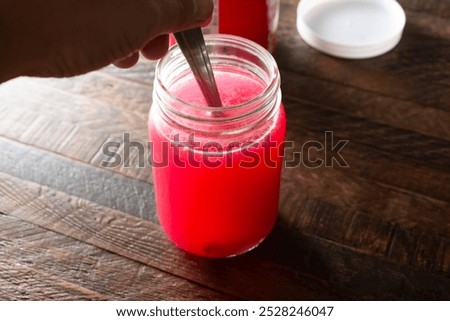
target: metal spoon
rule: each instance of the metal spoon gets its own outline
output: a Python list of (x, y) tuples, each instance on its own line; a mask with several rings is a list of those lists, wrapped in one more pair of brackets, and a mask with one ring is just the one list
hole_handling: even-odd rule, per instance
[(195, 28), (184, 31), (174, 33), (174, 35), (180, 48), (193, 72), (203, 94), (209, 106), (214, 107), (222, 107), (222, 103), (219, 95), (214, 76), (211, 64), (202, 33), (201, 28)]

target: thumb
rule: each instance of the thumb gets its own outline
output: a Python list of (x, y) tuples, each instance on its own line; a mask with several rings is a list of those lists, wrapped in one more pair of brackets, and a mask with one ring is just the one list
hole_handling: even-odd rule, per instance
[(152, 33), (155, 34), (170, 33), (195, 27), (203, 24), (211, 17), (213, 9), (213, 0), (147, 0), (150, 7), (148, 12), (152, 13), (153, 22), (151, 27), (155, 28)]

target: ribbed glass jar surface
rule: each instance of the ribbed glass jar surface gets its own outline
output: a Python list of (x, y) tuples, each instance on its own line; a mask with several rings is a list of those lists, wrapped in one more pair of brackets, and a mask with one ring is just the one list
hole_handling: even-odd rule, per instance
[(164, 230), (176, 245), (191, 253), (208, 257), (228, 257), (243, 253), (257, 246), (270, 232), (274, 225), (277, 215), (280, 179), (285, 131), (285, 113), (281, 101), (280, 78), (277, 66), (273, 58), (264, 48), (244, 38), (226, 35), (212, 35), (206, 37), (206, 43), (224, 107), (208, 107), (194, 78), (179, 48), (175, 45), (157, 65), (154, 85), (153, 102), (149, 117), (149, 136), (152, 148), (151, 160), (158, 218)]

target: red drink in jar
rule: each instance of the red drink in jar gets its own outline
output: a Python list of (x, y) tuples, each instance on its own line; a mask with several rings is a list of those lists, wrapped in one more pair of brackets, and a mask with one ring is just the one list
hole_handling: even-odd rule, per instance
[[(204, 33), (211, 33), (230, 34), (240, 36), (256, 42), (273, 53), (275, 46), (275, 38), (279, 17), (279, 8), (280, 0), (216, 0), (213, 18), (210, 24), (204, 28)], [(175, 39), (171, 36), (171, 45), (175, 43)]]
[(207, 37), (207, 45), (210, 52), (216, 80), (224, 107), (208, 107), (195, 80), (186, 63), (181, 65), (183, 57), (176, 47), (158, 64), (154, 92), (154, 99), (149, 119), (149, 136), (153, 146), (153, 176), (158, 217), (163, 228), (173, 242), (186, 251), (206, 257), (228, 257), (245, 252), (256, 246), (269, 234), (275, 223), (277, 215), (283, 142), (285, 135), (285, 114), (281, 102), (279, 74), (274, 60), (264, 49), (242, 38), (227, 36)]
[(218, 10), (217, 18), (218, 24), (218, 32), (224, 34), (231, 34), (241, 36), (256, 42), (273, 53), (275, 42), (275, 35), (278, 24), (279, 14), (279, 0), (219, 0), (215, 3)]

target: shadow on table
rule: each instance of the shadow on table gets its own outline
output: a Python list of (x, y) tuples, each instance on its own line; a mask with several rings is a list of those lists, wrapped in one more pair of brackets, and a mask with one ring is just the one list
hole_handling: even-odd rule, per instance
[(201, 275), (201, 282), (224, 293), (235, 296), (240, 299), (259, 300), (410, 300), (448, 300), (450, 296), (450, 280), (405, 266), (401, 266), (381, 257), (371, 256), (326, 240), (304, 234), (278, 225), (268, 238), (257, 248), (251, 252), (231, 259), (204, 259), (185, 254), (187, 259), (193, 263)]

